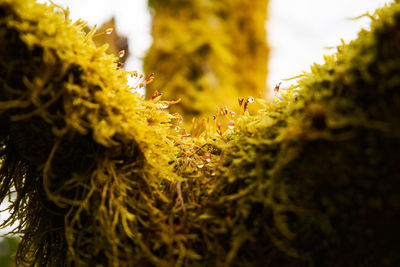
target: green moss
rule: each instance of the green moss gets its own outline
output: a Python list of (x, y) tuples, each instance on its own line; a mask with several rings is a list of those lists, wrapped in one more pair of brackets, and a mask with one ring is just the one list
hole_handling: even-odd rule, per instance
[(1, 177), (0, 200), (11, 197), (10, 217), (5, 224), (15, 222), (20, 226), (14, 231), (23, 233), (17, 256), (19, 264), (32, 262), (42, 266), (53, 266), (93, 264), (116, 266), (128, 261), (126, 255), (133, 255), (128, 262), (139, 262), (143, 257), (151, 258), (150, 249), (157, 241), (144, 240), (142, 235), (148, 230), (156, 240), (157, 232), (162, 228), (157, 222), (164, 219), (158, 208), (169, 202), (161, 190), (162, 184), (174, 180), (175, 176), (169, 163), (174, 157), (174, 148), (166, 137), (171, 116), (160, 110), (156, 104), (144, 101), (126, 85), (126, 77), (129, 73), (117, 69), (117, 58), (104, 53), (106, 46), (97, 48), (92, 41), (94, 31), (86, 34), (82, 31), (85, 24), (79, 20), (72, 25), (66, 14), (54, 11), (55, 7), (38, 4), (30, 0), (1, 0), (0, 5), (0, 74), (1, 80), (0, 109)]
[(395, 1), (391, 6), (380, 9), (372, 16), (371, 31), (363, 30), (355, 41), (339, 46), (336, 54), (325, 58), (325, 65), (312, 65), (310, 73), (305, 73), (295, 86), (287, 91), (284, 101), (267, 104), (262, 116), (243, 118), (233, 133), (227, 133), (220, 147), (224, 150), (223, 165), (212, 195), (205, 205), (201, 229), (209, 229), (203, 240), (208, 244), (206, 256), (214, 260), (231, 260), (232, 264), (241, 266), (260, 265), (266, 260), (272, 265), (357, 266), (392, 266), (399, 261), (396, 242), (399, 204), (398, 194), (400, 134), (400, 49), (400, 1)]
[(144, 68), (146, 73), (155, 73), (156, 79), (147, 89), (147, 98), (151, 97), (156, 89), (168, 99), (174, 99), (183, 98), (180, 103), (171, 107), (171, 112), (178, 112), (184, 116), (185, 122), (190, 123), (192, 117), (211, 117), (218, 106), (229, 106), (231, 109), (239, 97), (243, 97), (263, 95), (265, 91), (268, 52), (264, 24), (266, 20), (267, 0), (253, 1), (235, 0), (228, 3), (212, 0), (202, 1), (150, 1), (149, 6), (154, 9), (152, 30), (153, 43), (144, 60)]
[(16, 253), (19, 241), (19, 238), (15, 237), (6, 237), (0, 239), (0, 266), (5, 267), (12, 267), (16, 266), (15, 263), (15, 253)]
[[(55, 13), (55, 7), (37, 4), (32, 0), (0, 0), (0, 180), (0, 200), (11, 198), (10, 217), (2, 226), (15, 222), (19, 224), (15, 232), (23, 233), (17, 254), (18, 265), (57, 266), (265, 266), (372, 266), (393, 266), (400, 261), (396, 245), (399, 203), (398, 193), (400, 134), (400, 50), (400, 0), (372, 15), (371, 31), (361, 31), (358, 40), (338, 47), (337, 54), (327, 57), (324, 65), (313, 65), (294, 86), (285, 92), (283, 101), (263, 102), (264, 108), (257, 117), (246, 114), (237, 118), (222, 110), (215, 121), (200, 123), (186, 134), (185, 130), (173, 131), (169, 121), (175, 117), (162, 111), (158, 98), (145, 102), (125, 84), (127, 72), (117, 68), (116, 57), (104, 54), (106, 47), (96, 47), (93, 42), (93, 32), (86, 34), (80, 30), (85, 26), (81, 21), (72, 24), (64, 13)], [(208, 4), (204, 2), (175, 1), (179, 7)], [(155, 8), (161, 8), (161, 1), (151, 1)]]

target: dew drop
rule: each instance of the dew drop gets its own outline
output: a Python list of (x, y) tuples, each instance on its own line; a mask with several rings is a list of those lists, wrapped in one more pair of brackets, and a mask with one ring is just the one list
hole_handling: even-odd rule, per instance
[(249, 97), (248, 100), (249, 103), (253, 103), (254, 101), (254, 97)]
[(237, 114), (233, 111), (230, 112), (231, 117), (235, 117), (236, 115)]
[(206, 162), (210, 162), (211, 160), (211, 154), (209, 153), (205, 153), (203, 157), (204, 158)]
[(204, 167), (204, 164), (200, 164), (196, 166), (199, 168), (200, 169)]
[(227, 126), (229, 129), (233, 129), (235, 125), (235, 122), (232, 120), (231, 120), (227, 122)]
[(104, 33), (108, 35), (109, 35), (113, 32), (113, 28), (109, 28), (105, 30)]
[(167, 101), (159, 101), (158, 103), (161, 109), (165, 109), (169, 107), (169, 105)]
[(177, 126), (173, 129), (177, 132), (180, 132), (181, 128), (182, 127)]
[(121, 50), (120, 52), (119, 50), (118, 57), (120, 58), (124, 57), (125, 53), (125, 50)]

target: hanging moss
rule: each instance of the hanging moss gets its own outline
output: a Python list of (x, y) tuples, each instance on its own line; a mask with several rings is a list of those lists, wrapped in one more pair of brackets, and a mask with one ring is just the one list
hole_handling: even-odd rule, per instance
[(240, 0), (225, 2), (211, 0), (203, 1), (187, 1), (183, 0), (159, 1), (154, 0), (148, 2), (153, 12), (153, 24), (152, 29), (153, 43), (144, 60), (144, 72), (155, 73), (157, 79), (147, 89), (147, 97), (150, 98), (156, 89), (168, 99), (183, 99), (180, 103), (171, 107), (170, 112), (178, 112), (184, 116), (186, 122), (190, 123), (192, 117), (212, 116), (218, 106), (233, 106), (239, 97), (243, 97), (263, 95), (265, 91), (267, 61), (268, 51), (266, 43), (266, 34), (264, 26), (266, 20), (267, 0), (248, 1)]
[[(0, 7), (0, 124), (0, 146), (1, 172), (0, 201), (10, 197), (10, 217), (3, 225), (15, 223), (19, 226), (14, 231), (23, 234), (17, 255), (18, 265), (29, 264), (41, 266), (90, 265), (116, 266), (151, 258), (150, 249), (162, 238), (156, 233), (163, 229), (161, 224), (165, 217), (158, 209), (169, 202), (161, 190), (162, 184), (174, 180), (175, 176), (169, 163), (174, 160), (174, 148), (166, 137), (171, 116), (160, 110), (159, 105), (144, 101), (126, 85), (127, 72), (117, 69), (117, 58), (104, 53), (106, 46), (96, 47), (93, 42), (94, 32), (86, 34), (81, 30), (86, 24), (79, 20), (71, 25), (67, 11), (54, 13), (57, 7), (38, 4), (31, 0), (0, 0)], [(145, 232), (151, 233), (152, 239)]]
[(398, 191), (399, 181), (400, 113), (400, 1), (395, 1), (391, 6), (380, 9), (371, 16), (371, 31), (362, 30), (356, 40), (338, 47), (336, 55), (326, 56), (324, 65), (313, 64), (309, 73), (304, 73), (295, 86), (286, 91), (285, 100), (267, 104), (260, 117), (245, 117), (236, 122), (236, 130), (225, 134), (221, 147), (222, 166), (211, 196), (204, 203), (204, 212), (198, 219), (201, 223), (200, 229), (208, 229), (202, 237), (207, 246), (205, 257), (222, 263), (227, 261), (234, 266), (283, 266), (394, 266), (400, 262), (397, 245), (400, 201)]

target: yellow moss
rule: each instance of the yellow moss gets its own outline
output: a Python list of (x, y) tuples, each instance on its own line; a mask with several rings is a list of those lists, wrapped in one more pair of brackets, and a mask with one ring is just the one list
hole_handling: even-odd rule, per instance
[(150, 1), (150, 6), (154, 12), (152, 29), (153, 39), (153, 44), (144, 60), (144, 66), (145, 72), (154, 73), (157, 77), (154, 83), (147, 87), (147, 97), (151, 97), (154, 90), (158, 90), (168, 99), (182, 98), (182, 102), (170, 108), (171, 112), (179, 112), (185, 117), (185, 121), (188, 125), (193, 116), (203, 117), (207, 116), (211, 117), (218, 106), (228, 106), (232, 109), (238, 98), (263, 95), (265, 91), (266, 73), (268, 51), (266, 43), (266, 34), (264, 26), (266, 19), (268, 1), (264, 0), (250, 1), (237, 0), (226, 3), (211, 0), (203, 1), (173, 1)]
[(336, 55), (326, 57), (323, 65), (314, 64), (309, 73), (304, 73), (295, 86), (287, 90), (285, 100), (266, 104), (259, 117), (244, 117), (236, 123), (236, 130), (226, 133), (221, 140), (214, 144), (224, 152), (219, 154), (223, 161), (211, 195), (203, 200), (202, 213), (197, 217), (201, 224), (197, 229), (208, 229), (207, 233), (200, 236), (207, 245), (206, 258), (223, 264), (227, 261), (236, 266), (259, 266), (268, 261), (268, 266), (329, 266), (392, 265), (399, 261), (399, 257), (392, 233), (397, 231), (398, 218), (392, 212), (400, 208), (396, 188), (399, 170), (400, 128), (399, 90), (400, 86), (400, 1), (396, 1), (389, 6), (378, 10), (372, 15), (371, 31), (362, 30), (356, 40), (338, 47)]
[[(140, 232), (146, 228), (153, 228), (163, 217), (158, 206), (169, 202), (162, 191), (162, 183), (174, 181), (176, 177), (169, 162), (174, 160), (174, 148), (166, 137), (172, 116), (160, 110), (156, 104), (142, 100), (127, 84), (127, 73), (117, 68), (117, 58), (104, 53), (105, 47), (97, 48), (93, 42), (94, 31), (86, 35), (82, 30), (85, 25), (81, 20), (72, 25), (66, 14), (53, 5), (42, 5), (30, 0), (1, 0), (0, 4), (1, 28), (1, 90), (0, 101), (2, 181), (1, 190), (1, 199), (17, 194), (10, 207), (12, 214), (6, 223), (15, 222), (20, 223), (16, 231), (24, 233), (17, 257), (19, 264), (33, 262), (41, 266), (81, 265), (88, 262), (114, 266), (124, 263), (124, 254), (139, 251), (150, 251), (151, 244), (143, 241)], [(139, 261), (143, 257), (150, 257), (150, 253), (137, 253), (129, 262)]]
[[(396, 244), (399, 206), (397, 187), (399, 170), (400, 128), (399, 79), (400, 0), (372, 14), (371, 30), (360, 32), (358, 40), (339, 46), (337, 54), (326, 57), (325, 64), (312, 66), (284, 96), (284, 101), (260, 102), (265, 106), (258, 116), (249, 116), (242, 102), (242, 111), (235, 116), (223, 107), (214, 120), (195, 122), (191, 130), (173, 129), (169, 121), (180, 117), (162, 111), (163, 103), (157, 95), (150, 101), (144, 101), (126, 85), (127, 72), (117, 69), (116, 58), (105, 54), (105, 47), (97, 48), (93, 43), (94, 32), (84, 33), (82, 21), (72, 25), (65, 13), (54, 13), (56, 7), (36, 4), (33, 0), (0, 0), (0, 180), (0, 200), (11, 198), (10, 217), (2, 226), (15, 222), (20, 223), (15, 232), (23, 233), (17, 256), (18, 265), (57, 266), (95, 265), (100, 266), (305, 266), (364, 265), (393, 266), (400, 260)], [(188, 7), (217, 8), (216, 1), (170, 1), (166, 11), (177, 4), (183, 19), (193, 15)], [(163, 7), (161, 1), (152, 1), (151, 5), (157, 10)], [(224, 62), (216, 66), (229, 72)], [(221, 45), (221, 51), (234, 52)]]
[[(92, 38), (97, 46), (108, 45), (106, 52), (115, 56), (122, 55), (120, 52), (124, 50), (123, 55), (120, 58), (121, 65), (126, 59), (129, 55), (128, 46), (128, 42), (127, 37), (123, 36), (124, 35), (119, 34), (115, 20), (114, 16), (111, 19), (107, 21), (99, 27), (95, 29), (97, 33), (95, 38)], [(107, 31), (111, 31), (112, 28), (111, 34), (100, 34)], [(90, 32), (90, 30), (87, 26), (85, 29), (86, 32)]]

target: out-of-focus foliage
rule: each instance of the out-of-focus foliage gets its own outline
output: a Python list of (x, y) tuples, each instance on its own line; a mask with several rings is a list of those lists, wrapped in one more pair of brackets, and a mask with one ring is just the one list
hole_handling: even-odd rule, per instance
[(244, 0), (223, 1), (211, 0), (173, 0), (163, 1), (153, 0), (148, 2), (153, 12), (153, 23), (152, 27), (153, 43), (144, 60), (144, 66), (145, 72), (156, 74), (156, 79), (147, 89), (147, 97), (151, 97), (155, 90), (161, 92), (165, 98), (172, 99), (183, 98), (180, 103), (171, 107), (171, 112), (180, 112), (189, 123), (193, 116), (200, 117), (211, 116), (218, 106), (225, 106), (232, 107), (239, 97), (243, 97), (263, 95), (265, 91), (268, 49), (266, 43), (265, 23), (267, 12), (267, 0), (248, 1)]
[[(126, 72), (117, 68), (116, 57), (105, 55), (104, 48), (96, 48), (93, 42), (94, 31), (86, 34), (80, 30), (85, 26), (81, 21), (71, 24), (64, 13), (54, 13), (55, 7), (36, 4), (31, 0), (0, 0), (0, 136), (0, 200), (11, 198), (10, 217), (2, 227), (18, 221), (22, 240), (17, 253), (18, 264), (35, 264), (39, 266), (367, 266), (397, 266), (400, 261), (397, 247), (399, 214), (400, 87), (400, 0), (371, 14), (371, 31), (362, 30), (355, 41), (339, 46), (336, 55), (326, 57), (325, 65), (312, 65), (310, 73), (304, 73), (295, 86), (282, 93), (282, 101), (276, 99), (272, 102), (259, 100), (264, 107), (257, 116), (251, 116), (246, 112), (253, 98), (241, 99), (241, 112), (233, 113), (227, 108), (220, 108), (213, 119), (193, 123), (192, 129), (181, 128), (179, 114), (170, 115), (162, 110), (172, 102), (161, 101), (156, 94), (151, 101), (144, 101), (126, 85)], [(177, 1), (170, 4), (193, 5), (201, 2)], [(152, 5), (157, 9), (162, 1), (152, 1)]]
[(0, 239), (0, 266), (3, 267), (12, 267), (16, 266), (15, 263), (15, 254), (17, 250), (19, 239), (20, 238), (12, 237), (6, 237)]

